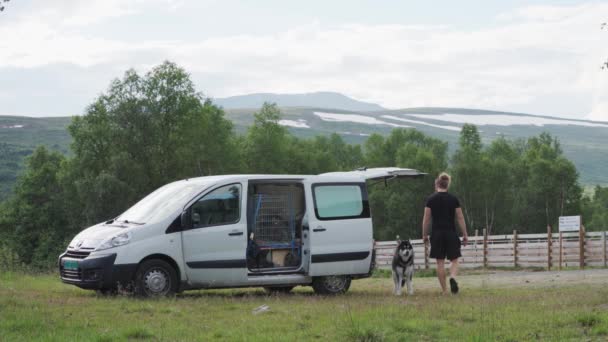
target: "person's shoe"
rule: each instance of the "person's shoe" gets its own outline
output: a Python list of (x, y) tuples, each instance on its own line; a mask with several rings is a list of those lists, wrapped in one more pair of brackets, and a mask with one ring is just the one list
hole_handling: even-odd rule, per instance
[(458, 284), (454, 278), (450, 278), (450, 285), (451, 293), (453, 294), (457, 294), (459, 290), (458, 285)]

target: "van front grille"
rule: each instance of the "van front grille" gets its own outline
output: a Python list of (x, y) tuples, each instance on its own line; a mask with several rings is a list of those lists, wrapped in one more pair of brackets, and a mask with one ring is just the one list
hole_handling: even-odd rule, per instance
[(81, 280), (81, 271), (79, 270), (67, 270), (62, 268), (61, 271), (61, 277), (67, 279), (77, 280)]
[(89, 256), (91, 252), (89, 251), (74, 251), (68, 250), (65, 255), (67, 257), (78, 259), (83, 259)]

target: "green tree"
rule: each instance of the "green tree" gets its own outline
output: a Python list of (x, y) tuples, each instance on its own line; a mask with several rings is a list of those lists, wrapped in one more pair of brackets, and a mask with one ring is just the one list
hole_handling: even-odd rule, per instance
[(475, 152), (480, 152), (482, 148), (481, 138), (478, 130), (476, 126), (471, 124), (466, 124), (462, 127), (459, 139), (459, 144), (461, 149), (469, 149)]
[(561, 148), (558, 140), (546, 133), (530, 138), (526, 141), (509, 141), (501, 137), (495, 140), (487, 147), (483, 146), (477, 129), (471, 125), (465, 125), (461, 133), (460, 144), (452, 159), (453, 190), (460, 198), (469, 229), (486, 229), (488, 234), (507, 233), (516, 228), (521, 233), (546, 231), (546, 225), (555, 226), (560, 215), (575, 215), (580, 212), (581, 196), (582, 192), (578, 182), (578, 174), (573, 164), (563, 157)]
[(475, 125), (465, 124), (461, 130), (459, 142), (459, 149), (453, 154), (451, 171), (453, 178), (453, 182), (452, 191), (457, 194), (460, 200), (463, 212), (467, 225), (470, 229), (474, 229), (482, 225), (484, 208), (484, 201), (481, 195), (484, 189), (484, 171), (485, 165), (482, 153), (482, 149), (481, 138)]
[(77, 225), (87, 225), (116, 216), (153, 189), (171, 181), (191, 177), (237, 171), (241, 165), (238, 161), (232, 123), (224, 118), (223, 111), (204, 98), (196, 90), (187, 72), (173, 63), (166, 62), (154, 68), (143, 77), (132, 70), (127, 71), (122, 79), (114, 80), (106, 93), (102, 94), (88, 109), (86, 115), (74, 118), (69, 130), (73, 138), (74, 159), (70, 162), (71, 170), (65, 174), (74, 200), (79, 202), (77, 212), (70, 215)]
[(264, 103), (260, 111), (254, 113), (254, 122), (248, 131), (248, 135), (245, 146), (245, 157), (249, 172), (256, 173), (283, 173), (287, 168), (288, 134), (287, 129), (279, 124), (281, 117), (281, 112), (276, 104)]
[(58, 152), (51, 152), (43, 147), (38, 147), (31, 156), (27, 158), (25, 172), (18, 178), (13, 197), (3, 205), (3, 212), (0, 216), (0, 230), (9, 240), (11, 249), (17, 253), (21, 261), (40, 267), (49, 265), (49, 256), (56, 257), (65, 248), (66, 238), (69, 233), (66, 217), (62, 206), (64, 193), (60, 185), (59, 172), (66, 158)]
[(177, 167), (177, 178), (233, 173), (243, 170), (244, 164), (238, 152), (238, 144), (234, 134), (232, 122), (226, 119), (222, 109), (212, 104), (210, 100), (206, 100), (201, 108), (191, 112), (180, 122), (179, 129), (175, 131), (176, 150), (175, 148)]
[(586, 230), (591, 231), (599, 231), (608, 229), (608, 187), (603, 187), (599, 185), (595, 187), (593, 195), (590, 197), (585, 197), (583, 203), (583, 219)]
[(482, 209), (480, 221), (487, 230), (487, 234), (509, 233), (514, 227), (512, 220), (512, 208), (514, 204), (518, 189), (517, 179), (515, 176), (519, 162), (515, 144), (507, 140), (503, 136), (493, 141), (483, 152), (480, 164), (483, 172), (482, 174), (480, 194), (482, 201)]
[(417, 169), (429, 173), (429, 176), (417, 179), (394, 180), (389, 182), (385, 187), (383, 183), (369, 184), (371, 209), (374, 214), (374, 237), (379, 240), (394, 239), (396, 235), (406, 238), (415, 238), (420, 236), (421, 223), (425, 200), (433, 191), (434, 176), (447, 168), (447, 143), (427, 136), (420, 132), (412, 129), (394, 129), (386, 139), (378, 135), (371, 136), (367, 142), (364, 156), (368, 167), (394, 166)]
[(582, 189), (578, 183), (578, 173), (572, 163), (563, 157), (561, 147), (558, 140), (547, 133), (543, 133), (537, 137), (529, 138), (523, 157), (523, 166), (526, 176), (522, 180), (526, 185), (522, 203), (524, 207), (519, 207), (521, 224), (537, 231), (544, 231), (544, 227), (549, 225), (555, 228), (559, 216), (566, 215), (579, 215), (581, 208)]

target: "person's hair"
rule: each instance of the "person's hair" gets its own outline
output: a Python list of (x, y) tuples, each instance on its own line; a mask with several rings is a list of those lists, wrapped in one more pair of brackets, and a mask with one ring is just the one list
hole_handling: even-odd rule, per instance
[(450, 175), (444, 172), (443, 172), (436, 178), (435, 182), (435, 186), (438, 188), (447, 190), (449, 187), (451, 182), (451, 178)]

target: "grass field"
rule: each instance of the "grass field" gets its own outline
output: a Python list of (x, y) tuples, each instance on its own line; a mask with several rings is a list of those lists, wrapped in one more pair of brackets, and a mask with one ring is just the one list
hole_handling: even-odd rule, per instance
[[(397, 298), (391, 295), (391, 280), (383, 277), (354, 281), (349, 294), (337, 297), (315, 296), (309, 288), (296, 288), (293, 294), (268, 296), (260, 289), (242, 289), (186, 292), (173, 298), (157, 300), (143, 300), (124, 296), (104, 297), (60, 283), (55, 275), (28, 275), (13, 273), (0, 273), (0, 341), (48, 340), (53, 341), (179, 340), (195, 341), (212, 340), (285, 341), (299, 340), (351, 341), (453, 341), (608, 340), (608, 270), (551, 272), (494, 272), (474, 271), (460, 278), (462, 292), (456, 296), (440, 296), (435, 277), (415, 278), (416, 294)], [(255, 315), (251, 311), (264, 303), (270, 307), (268, 311)]]

